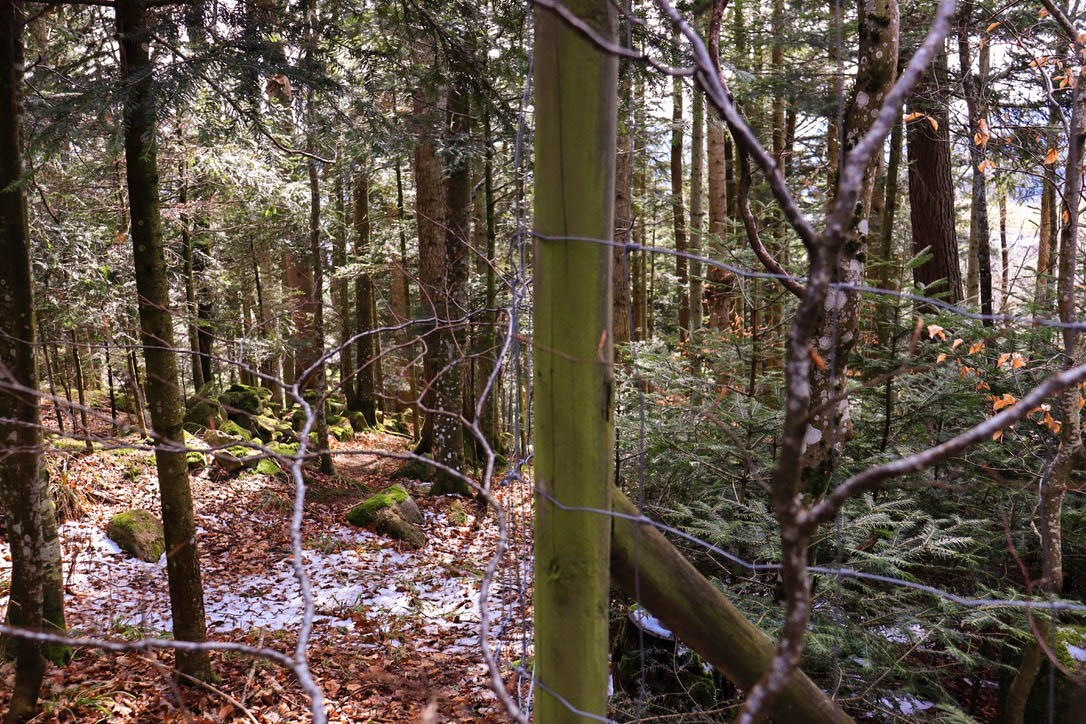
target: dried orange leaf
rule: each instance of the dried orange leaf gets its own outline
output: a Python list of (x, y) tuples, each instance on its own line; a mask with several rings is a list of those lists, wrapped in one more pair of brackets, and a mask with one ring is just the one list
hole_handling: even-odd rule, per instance
[(927, 330), (929, 334), (929, 339), (934, 339), (937, 335), (945, 341), (945, 336), (944, 329), (938, 325), (932, 324), (927, 326)]
[(1055, 163), (1058, 159), (1058, 151), (1055, 147), (1048, 150), (1043, 163), (1046, 165), (1050, 165)]
[(997, 411), (1010, 406), (1016, 403), (1018, 399), (1009, 393), (1005, 393), (1002, 397), (996, 399), (993, 403), (993, 409)]
[(989, 33), (996, 28), (1001, 25), (1001, 21), (997, 21), (993, 22), (987, 27), (985, 32)]
[(992, 440), (997, 441), (999, 441), (1003, 435), (1003, 429), (998, 429), (1000, 430), (995, 431), (992, 436)]
[(956, 349), (959, 345), (963, 343), (963, 339), (959, 338), (956, 338), (951, 345), (952, 350)]
[(912, 121), (924, 117), (924, 114), (920, 112), (912, 112), (905, 116), (903, 120), (906, 122)]
[(1010, 359), (1011, 355), (1010, 353), (1004, 353), (999, 356), (997, 363), (997, 367), (1000, 367)]
[(935, 118), (929, 116), (927, 119), (932, 126), (933, 130), (937, 132), (939, 128), (939, 125)]
[(984, 349), (985, 345), (984, 341), (978, 341), (969, 347), (968, 354), (972, 355), (981, 350)]
[(1027, 361), (1022, 355), (1018, 353), (1013, 353), (1011, 360), (1011, 365), (1013, 369), (1017, 369), (1026, 366)]
[(827, 364), (821, 356), (813, 347), (809, 347), (809, 354), (811, 361), (815, 363), (820, 369), (825, 370), (827, 369)]
[(948, 355), (946, 353), (942, 353), (938, 355), (937, 359), (937, 363), (941, 363), (945, 361)]

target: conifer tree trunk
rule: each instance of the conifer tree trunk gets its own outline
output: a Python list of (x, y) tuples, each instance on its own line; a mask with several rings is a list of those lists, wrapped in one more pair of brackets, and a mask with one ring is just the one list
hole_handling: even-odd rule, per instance
[[(464, 369), (461, 358), (466, 347), (466, 324), (456, 321), (467, 313), (467, 252), (469, 245), (471, 197), (470, 156), (467, 152), (470, 114), (470, 84), (466, 68), (455, 67), (447, 101), (447, 131), (446, 146), (460, 151), (450, 157), (446, 167), (445, 221), (444, 230), (445, 268), (443, 293), (439, 306), (446, 321), (438, 334), (435, 365), (439, 371), (435, 384), (437, 413), (433, 417), (433, 459), (454, 470), (462, 470), (464, 466), (464, 431), (459, 416), (462, 408)], [(438, 495), (453, 493), (469, 495), (471, 490), (467, 483), (441, 470), (434, 470), (431, 494)]]
[[(618, 244), (627, 244), (631, 237), (631, 218), (632, 160), (630, 150), (630, 132), (628, 126), (628, 114), (623, 114), (619, 121), (616, 147), (614, 223), (614, 241)], [(614, 343), (623, 344), (631, 340), (629, 317), (630, 288), (629, 284), (630, 256), (626, 249), (615, 246), (613, 250), (613, 313)], [(620, 64), (619, 98), (628, 98), (629, 69)]]
[[(420, 303), (425, 317), (442, 317), (444, 310), (442, 304), (445, 269), (445, 246), (442, 232), (444, 220), (443, 175), (441, 161), (438, 156), (434, 129), (436, 124), (433, 119), (436, 103), (436, 94), (428, 87), (416, 89), (413, 105), (417, 137), (414, 155), (414, 167), (416, 198), (416, 217), (418, 238)], [(439, 325), (431, 323), (421, 329), (427, 352), (423, 355), (423, 369), (420, 407), (427, 411), (416, 452), (420, 454), (432, 450), (435, 413), (428, 411), (437, 408), (435, 389), (436, 377), (441, 370), (439, 354)], [(420, 61), (432, 63), (434, 58), (421, 50)]]
[[(886, 170), (884, 197), (882, 216), (879, 222), (879, 261), (881, 265), (877, 283), (878, 288), (896, 290), (898, 281), (898, 268), (894, 262), (894, 227), (899, 191), (898, 177), (903, 148), (904, 124), (900, 121), (893, 126), (890, 138), (890, 152)], [(886, 295), (880, 295), (877, 304), (877, 332), (880, 346), (885, 348), (889, 345), (892, 332), (891, 322), (893, 313), (894, 300)]]
[[(687, 243), (683, 197), (683, 86), (682, 79), (676, 75), (672, 84), (672, 118), (670, 162), (672, 214), (676, 255), (676, 273), (678, 288), (678, 322), (680, 339), (685, 340), (688, 336), (690, 311), (689, 302), (688, 276)], [(672, 26), (672, 43), (676, 48), (679, 44), (679, 32), (677, 26)]]
[(923, 113), (924, 117), (909, 122), (907, 136), (910, 210), (913, 241), (913, 255), (929, 248), (933, 256), (929, 261), (914, 268), (913, 273), (915, 283), (928, 289), (928, 296), (940, 295), (945, 302), (958, 303), (962, 298), (962, 283), (955, 228), (954, 193), (952, 173), (948, 113), (945, 96), (947, 68), (946, 54), (940, 51), (910, 97), (910, 111)]
[[(320, 217), (321, 205), (317, 160), (312, 155), (307, 158), (307, 165), (310, 193), (309, 239), (309, 254), (312, 265), (312, 278), (313, 338), (309, 344), (313, 348), (315, 367), (306, 386), (317, 391), (315, 410), (316, 419), (315, 430), (317, 434), (316, 448), (320, 453), (319, 466), (322, 473), (329, 474), (333, 473), (333, 463), (329, 449), (327, 425), (327, 406), (322, 399), (326, 392), (325, 364), (321, 359), (324, 354), (323, 258), (320, 241)], [(315, 152), (314, 134), (315, 112), (313, 94), (310, 90), (308, 101), (310, 126), (307, 141), (308, 150), (311, 154)]]
[[(34, 344), (36, 339), (27, 208), (22, 186), (18, 184), (23, 172), (21, 127), (23, 121), (22, 86), (24, 13), (21, 3), (12, 0), (0, 0), (0, 258), (0, 333), (6, 341), (0, 345), (0, 364), (7, 373), (0, 383), (12, 383), (29, 389), (25, 392), (0, 386), (0, 437), (11, 447), (0, 459), (0, 505), (7, 523), (12, 565), (7, 620), (11, 625), (36, 629), (46, 628), (51, 622), (45, 615), (45, 573), (44, 528), (42, 500), (48, 497), (40, 467), (40, 410), (36, 393), (38, 382)], [(21, 722), (35, 716), (45, 662), (41, 644), (28, 640), (0, 640), (0, 649), (13, 647), (16, 669), (5, 722)]]
[[(372, 334), (365, 334), (356, 341), (356, 372), (354, 378), (354, 395), (352, 408), (362, 412), (368, 424), (376, 425), (376, 407), (374, 361), (374, 338)], [(368, 173), (363, 163), (356, 175), (355, 184), (353, 221), (355, 229), (354, 253), (359, 262), (364, 262), (369, 252), (370, 235), (369, 188)], [(360, 335), (373, 329), (374, 323), (371, 312), (372, 281), (368, 271), (363, 270), (355, 277), (355, 334)]]
[[(707, 251), (711, 250), (716, 258), (722, 257), (728, 229), (729, 196), (733, 185), (727, 180), (732, 168), (726, 156), (727, 148), (724, 123), (714, 115), (710, 117), (708, 125), (708, 235)], [(715, 329), (726, 329), (730, 323), (734, 308), (734, 294), (735, 280), (732, 274), (716, 266), (710, 266), (707, 276), (708, 286), (704, 293), (710, 326)], [(708, 49), (719, 72), (719, 52), (720, 30), (725, 0), (714, 0), (709, 26)]]
[[(984, 98), (989, 53), (987, 44), (980, 51), (979, 75), (974, 76), (971, 65), (970, 42), (970, 32), (973, 3), (969, 1), (963, 3), (959, 9), (959, 24), (958, 45), (960, 66), (963, 70), (962, 86), (967, 105), (968, 119), (967, 132), (972, 168), (972, 186), (970, 236), (971, 257), (969, 261), (970, 269), (976, 268), (976, 289), (972, 281), (973, 275), (970, 271), (970, 297), (979, 291), (981, 311), (983, 315), (991, 315), (993, 311), (990, 236), (986, 178), (983, 167), (986, 158), (987, 128), (987, 104)], [(994, 321), (987, 317), (983, 321), (984, 326), (991, 326)]]
[(1006, 312), (1010, 290), (1009, 281), (1009, 253), (1007, 241), (1007, 216), (1006, 195), (1005, 191), (1000, 190), (998, 199), (999, 203), (1000, 246), (1001, 264), (1001, 301), (1000, 305), (1001, 313)]
[[(160, 214), (156, 144), (155, 139), (156, 112), (149, 46), (148, 16), (143, 0), (119, 0), (116, 5), (116, 22), (121, 54), (122, 77), (125, 83), (124, 139), (134, 260), (151, 421), (158, 443), (155, 453), (161, 498), (174, 638), (199, 642), (206, 639), (203, 595), (192, 500), (185, 453), (166, 449), (164, 445), (184, 446), (182, 426), (183, 404), (178, 378)], [(176, 652), (177, 667), (186, 674), (205, 680), (214, 677), (206, 652)]]
[[(190, 231), (190, 218), (186, 211), (182, 211), (180, 218), (183, 265), (183, 272), (185, 283), (186, 309), (188, 338), (191, 352), (190, 359), (194, 389), (198, 390), (204, 384), (203, 369), (198, 338), (198, 312), (195, 288), (195, 265), (192, 235)], [(181, 162), (179, 170), (180, 182), (179, 203), (184, 210), (188, 202), (187, 158)]]
[[(616, 133), (616, 59), (598, 48), (554, 14), (537, 6), (535, 12), (536, 159), (535, 225), (540, 235), (535, 250), (534, 346), (536, 486), (535, 561), (535, 672), (543, 686), (536, 686), (534, 717), (540, 722), (589, 721), (573, 714), (547, 689), (555, 691), (577, 709), (599, 716), (607, 713), (607, 675), (610, 522), (607, 516), (563, 510), (551, 502), (609, 510), (613, 444), (611, 299), (613, 255), (608, 247), (571, 240), (563, 237), (612, 238)], [(616, 37), (615, 10), (610, 0), (575, 0), (565, 5), (607, 39)]]
[[(704, 132), (705, 120), (704, 97), (700, 91), (694, 91), (692, 103), (692, 130), (690, 172), (690, 223), (689, 250), (692, 255), (699, 255), (702, 251), (701, 237), (703, 232), (704, 219), (703, 206), (703, 171), (705, 163)], [(689, 330), (692, 335), (702, 324), (702, 269), (700, 261), (689, 259)]]
[(80, 433), (84, 438), (85, 451), (89, 453), (93, 452), (93, 447), (90, 437), (90, 430), (86, 403), (84, 379), (81, 359), (79, 353), (77, 340), (74, 331), (69, 330), (69, 339), (71, 348), (73, 367), (75, 376), (77, 395), (80, 407), (79, 413), (81, 426)]
[(352, 337), (351, 328), (351, 313), (347, 280), (341, 276), (343, 268), (346, 264), (346, 205), (344, 199), (343, 173), (337, 167), (333, 172), (333, 188), (335, 223), (333, 254), (333, 268), (337, 273), (332, 282), (333, 303), (339, 319), (339, 374), (340, 386), (347, 402), (348, 408), (353, 409), (354, 390), (352, 345), (347, 342)]

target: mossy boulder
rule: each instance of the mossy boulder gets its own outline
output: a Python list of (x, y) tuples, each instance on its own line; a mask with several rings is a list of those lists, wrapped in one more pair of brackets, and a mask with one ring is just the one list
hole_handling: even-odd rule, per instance
[(379, 413), (379, 428), (384, 432), (388, 434), (404, 437), (411, 437), (411, 433), (410, 429), (403, 419), (402, 414), (383, 413)]
[(246, 441), (251, 441), (254, 435), (247, 429), (233, 420), (228, 418), (220, 428), (223, 433), (231, 436), (240, 438)]
[[(248, 417), (249, 428), (253, 435), (259, 438), (262, 442), (269, 443), (280, 438), (282, 434), (281, 429), (284, 425), (278, 420), (273, 417), (258, 414)], [(285, 426), (288, 430), (289, 426)]]
[(363, 432), (371, 427), (367, 421), (363, 412), (352, 410), (345, 410), (342, 414), (345, 418), (349, 420), (353, 428), (357, 432)]
[(346, 515), (347, 521), (359, 527), (371, 525), (375, 520), (378, 512), (384, 508), (395, 507), (399, 510), (401, 504), (411, 499), (403, 485), (395, 484), (371, 496), (361, 503), (352, 508)]
[(251, 415), (262, 413), (266, 402), (272, 397), (272, 391), (267, 388), (236, 383), (228, 387), (219, 398), (222, 403), (228, 410), (232, 418), (243, 413)]
[(300, 446), (298, 442), (278, 442), (270, 446), (270, 450), (276, 454), (286, 457), (294, 456), (298, 453)]
[(399, 507), (385, 507), (377, 512), (374, 523), (374, 527), (377, 532), (394, 539), (403, 541), (413, 549), (419, 549), (424, 547), (427, 539), (421, 528), (407, 520), (400, 511)]
[(330, 436), (341, 442), (347, 441), (353, 438), (355, 431), (351, 423), (348, 419), (340, 417), (337, 422), (333, 423), (329, 420), (328, 427), (328, 432)]
[(278, 463), (274, 460), (270, 458), (262, 458), (257, 464), (255, 470), (258, 474), (270, 476), (280, 475), (283, 472)]
[(115, 395), (115, 405), (117, 410), (133, 414), (135, 413), (135, 405), (131, 396), (126, 393), (119, 393)]
[(124, 551), (142, 560), (156, 563), (165, 551), (164, 533), (161, 521), (150, 511), (139, 509), (119, 513), (111, 518), (106, 527), (106, 535)]
[(193, 450), (186, 453), (186, 459), (187, 465), (190, 470), (196, 470), (201, 469), (207, 466), (207, 456), (202, 452)]
[(213, 398), (203, 398), (195, 396), (187, 402), (187, 407), (183, 422), (200, 425), (209, 428), (221, 428), (226, 420), (226, 414), (220, 402)]
[(245, 446), (235, 445), (222, 450), (218, 450), (213, 453), (214, 462), (229, 475), (236, 473), (243, 469), (256, 467), (263, 458), (259, 452)]
[(247, 441), (247, 438), (240, 435), (229, 434), (221, 430), (211, 429), (204, 432), (203, 437), (206, 443), (211, 446), (216, 447), (228, 446)]

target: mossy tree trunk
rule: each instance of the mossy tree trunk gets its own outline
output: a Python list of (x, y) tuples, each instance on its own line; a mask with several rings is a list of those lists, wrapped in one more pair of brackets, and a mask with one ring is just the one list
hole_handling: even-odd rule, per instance
[[(155, 453), (161, 498), (174, 638), (200, 642), (206, 639), (203, 595), (192, 500), (185, 453), (166, 449), (164, 445), (184, 446), (182, 426), (183, 404), (176, 358), (161, 224), (156, 141), (156, 111), (150, 54), (147, 10), (142, 0), (119, 0), (116, 5), (116, 22), (125, 92), (124, 137), (134, 262), (142, 340), (147, 371), (146, 385), (151, 422), (158, 444)], [(214, 678), (206, 651), (177, 652), (176, 663), (181, 672), (202, 679)]]
[[(541, 722), (589, 720), (575, 715), (550, 690), (578, 709), (593, 715), (607, 714), (610, 518), (597, 513), (566, 510), (555, 504), (610, 510), (613, 461), (611, 290), (613, 255), (608, 246), (571, 240), (563, 237), (612, 238), (616, 133), (617, 60), (594, 45), (554, 14), (537, 6), (535, 13), (535, 86), (536, 90), (535, 223), (540, 236), (535, 245), (534, 356), (535, 473), (538, 489), (535, 505), (535, 672), (541, 685), (536, 687), (535, 716)], [(616, 36), (615, 7), (609, 0), (578, 0), (565, 5), (605, 38)]]

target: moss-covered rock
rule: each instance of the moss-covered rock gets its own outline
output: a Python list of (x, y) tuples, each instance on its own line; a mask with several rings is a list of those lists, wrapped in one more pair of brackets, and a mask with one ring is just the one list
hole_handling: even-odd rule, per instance
[(202, 398), (195, 396), (188, 401), (183, 422), (197, 424), (209, 428), (221, 428), (226, 420), (225, 412), (219, 401), (213, 398)]
[[(281, 438), (281, 429), (284, 425), (278, 420), (272, 417), (258, 414), (248, 417), (249, 428), (255, 436), (259, 438), (262, 442), (269, 443)], [(290, 426), (285, 426), (289, 430)]]
[(247, 429), (233, 420), (228, 418), (220, 428), (223, 433), (234, 437), (238, 437), (246, 441), (251, 441), (254, 435)]
[(345, 410), (342, 414), (345, 418), (349, 420), (353, 428), (357, 432), (362, 432), (370, 428), (363, 412), (352, 410)]
[(229, 434), (221, 430), (209, 429), (204, 432), (203, 437), (204, 441), (210, 446), (217, 447), (232, 445), (246, 441), (248, 439), (240, 435)]
[(190, 470), (196, 470), (201, 469), (207, 466), (207, 457), (203, 452), (192, 450), (186, 453), (186, 459), (187, 465)]
[(424, 547), (427, 539), (422, 530), (417, 526), (405, 519), (397, 506), (383, 508), (377, 512), (374, 525), (376, 531), (393, 539), (404, 541), (412, 548), (417, 549)]
[(207, 429), (205, 425), (187, 422), (183, 424), (183, 430), (187, 433), (198, 436), (202, 436)]
[(409, 426), (404, 422), (402, 414), (397, 414), (385, 413), (381, 416), (379, 428), (387, 434), (411, 438), (411, 433)]
[(401, 485), (395, 484), (368, 498), (348, 511), (346, 517), (349, 522), (357, 526), (368, 526), (374, 522), (379, 511), (388, 507), (393, 506), (399, 509), (399, 505), (410, 498), (405, 488)]
[(340, 422), (334, 423), (329, 422), (328, 427), (328, 432), (330, 436), (341, 442), (347, 441), (353, 438), (355, 431), (350, 421), (345, 418), (339, 418)]
[(165, 544), (162, 523), (154, 514), (146, 510), (137, 509), (120, 513), (112, 517), (106, 528), (106, 535), (124, 551), (147, 562), (157, 562), (165, 551)]
[(268, 458), (262, 458), (257, 464), (255, 470), (258, 474), (271, 476), (280, 475), (283, 471), (275, 460)]
[(263, 387), (246, 385), (237, 383), (231, 385), (219, 398), (223, 405), (227, 407), (232, 418), (239, 413), (260, 414), (263, 410), (266, 401), (270, 400), (272, 393), (270, 389)]
[(270, 450), (276, 454), (286, 457), (294, 456), (298, 453), (300, 446), (298, 442), (278, 442), (270, 446)]

